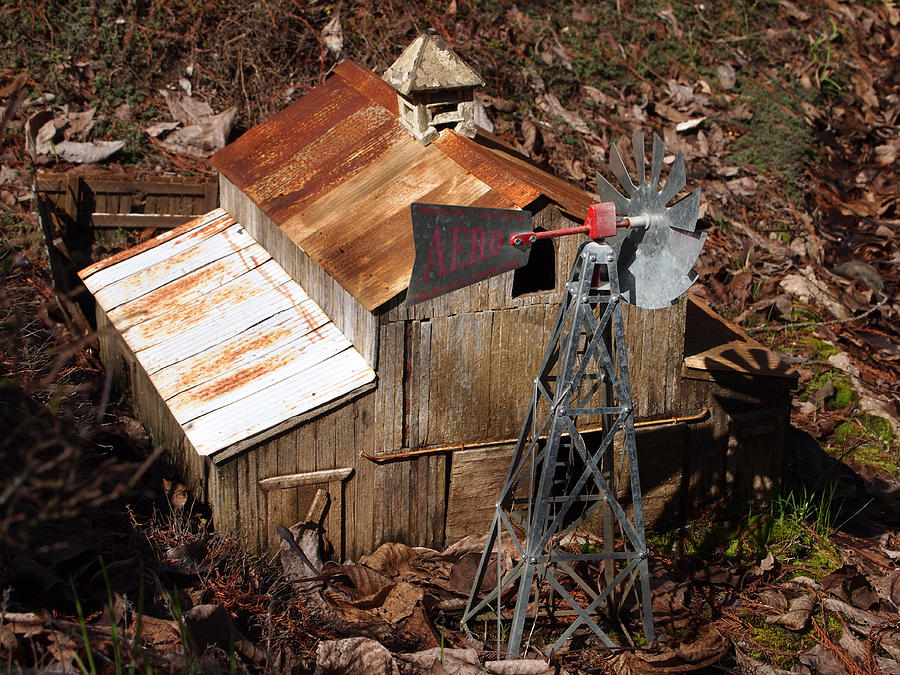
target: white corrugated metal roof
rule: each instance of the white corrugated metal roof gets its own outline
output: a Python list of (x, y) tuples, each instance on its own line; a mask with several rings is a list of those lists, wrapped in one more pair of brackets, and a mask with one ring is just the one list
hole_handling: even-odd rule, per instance
[(134, 354), (198, 453), (208, 456), (327, 403), (374, 380), (375, 374), (349, 341), (302, 288), (224, 210), (218, 209), (163, 235), (80, 272), (85, 284)]

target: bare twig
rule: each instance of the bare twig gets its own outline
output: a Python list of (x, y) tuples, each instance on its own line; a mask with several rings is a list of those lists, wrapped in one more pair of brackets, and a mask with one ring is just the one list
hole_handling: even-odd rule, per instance
[(773, 332), (805, 327), (824, 326), (843, 324), (857, 321), (866, 317), (887, 304), (890, 298), (885, 296), (879, 303), (871, 307), (861, 314), (845, 319), (838, 319), (826, 321), (791, 323), (775, 326), (763, 326), (744, 329), (750, 334), (755, 334), (765, 332)]

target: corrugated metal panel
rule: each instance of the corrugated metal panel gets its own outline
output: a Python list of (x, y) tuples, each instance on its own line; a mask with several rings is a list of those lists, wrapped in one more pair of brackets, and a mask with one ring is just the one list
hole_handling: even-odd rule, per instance
[[(166, 257), (172, 252), (184, 249), (233, 225), (233, 221), (223, 209), (216, 209), (207, 214), (160, 235), (98, 262), (78, 272), (92, 293), (115, 281), (136, 271), (134, 264), (148, 266), (161, 257)], [(140, 262), (136, 263), (130, 260), (140, 254), (146, 254), (141, 256)], [(125, 260), (131, 262), (119, 267)], [(107, 271), (115, 265), (116, 271)]]
[(162, 235), (110, 264), (92, 266), (82, 272), (82, 278), (125, 341), (200, 455), (209, 455), (327, 403), (371, 381), (376, 375), (349, 341), (299, 285), (224, 211), (218, 210), (185, 225), (176, 236)]
[(576, 218), (583, 218), (592, 196), (513, 155), (486, 137), (470, 140), (447, 129), (433, 145), (422, 146), (398, 123), (396, 91), (374, 74), (346, 60), (335, 68), (332, 76), (297, 102), (251, 130), (212, 158), (213, 164), (256, 203), (297, 244), (370, 311), (406, 289), (414, 255), (409, 204), (414, 201), (522, 209), (543, 194)]

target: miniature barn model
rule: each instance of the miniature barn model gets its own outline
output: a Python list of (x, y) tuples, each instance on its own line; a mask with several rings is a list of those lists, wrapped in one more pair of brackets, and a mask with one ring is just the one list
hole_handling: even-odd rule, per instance
[[(303, 520), (316, 493), (328, 492), (326, 530), (339, 555), (357, 557), (386, 541), (440, 547), (487, 528), (579, 241), (574, 236), (533, 247), (527, 266), (409, 307), (404, 302), (414, 257), (410, 207), (413, 202), (528, 210), (536, 230), (580, 225), (596, 197), (541, 170), (484, 131), (471, 139), (446, 127), (426, 146), (405, 126), (396, 89), (368, 71), (345, 60), (321, 85), (214, 156), (223, 208), (82, 271), (81, 276), (97, 300), (103, 363), (130, 382), (139, 415), (194, 490), (210, 502), (216, 528), (243, 537), (251, 547), (264, 548), (276, 541), (275, 527)], [(793, 376), (775, 356), (699, 303), (683, 300), (670, 308), (646, 312), (627, 307), (628, 351), (648, 523), (685, 516), (695, 502), (729, 491), (741, 498), (763, 495), (778, 479)]]

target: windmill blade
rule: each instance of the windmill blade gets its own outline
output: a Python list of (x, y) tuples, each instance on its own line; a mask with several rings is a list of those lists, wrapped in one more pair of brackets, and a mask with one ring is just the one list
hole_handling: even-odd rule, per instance
[(654, 133), (653, 138), (653, 151), (651, 163), (651, 177), (649, 183), (650, 186), (655, 188), (659, 183), (664, 157), (664, 145), (662, 140), (658, 134)]
[(645, 154), (644, 143), (644, 137), (643, 133), (638, 132), (633, 136), (632, 145), (636, 169), (637, 186), (644, 186), (646, 178), (644, 152)]
[(613, 173), (629, 196), (633, 196), (635, 194), (637, 187), (631, 180), (618, 149), (614, 143), (610, 149), (610, 168)]
[(670, 226), (683, 231), (692, 232), (695, 230), (700, 208), (700, 188), (696, 188), (691, 194), (668, 207), (668, 214), (670, 218)]
[(663, 188), (660, 192), (660, 199), (665, 205), (680, 192), (686, 186), (686, 170), (683, 155), (680, 151), (673, 165)]
[(626, 198), (612, 185), (607, 180), (603, 175), (597, 172), (597, 191), (600, 196), (602, 201), (607, 202), (613, 202), (618, 213), (626, 213), (628, 207)]
[[(691, 267), (701, 251), (706, 238), (706, 233), (687, 233), (666, 227), (661, 241), (654, 245), (637, 243), (634, 248), (632, 259), (627, 263), (627, 274), (620, 273), (620, 283), (623, 290), (627, 291), (626, 300), (632, 304), (647, 309), (657, 309), (671, 306), (691, 286), (696, 276)], [(685, 266), (687, 260), (691, 261), (691, 265)]]

